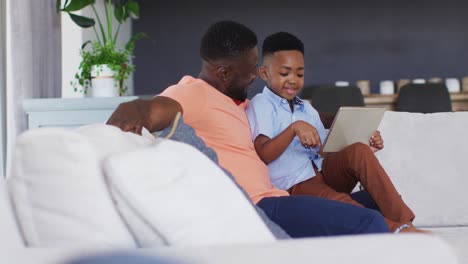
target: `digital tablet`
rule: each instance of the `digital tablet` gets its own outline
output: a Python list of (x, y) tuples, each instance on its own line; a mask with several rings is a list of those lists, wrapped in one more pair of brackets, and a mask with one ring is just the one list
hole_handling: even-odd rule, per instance
[(333, 122), (323, 148), (323, 152), (337, 152), (354, 143), (359, 142), (369, 145), (369, 139), (377, 129), (381, 121), (386, 110), (385, 108), (348, 107), (341, 107), (338, 112)]

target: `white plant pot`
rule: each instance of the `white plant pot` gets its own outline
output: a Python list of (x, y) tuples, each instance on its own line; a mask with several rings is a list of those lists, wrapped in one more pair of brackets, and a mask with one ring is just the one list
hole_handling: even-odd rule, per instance
[(105, 64), (100, 65), (96, 65), (92, 66), (91, 73), (91, 87), (89, 93), (88, 93), (90, 97), (117, 97), (120, 95), (119, 90), (118, 82), (115, 81), (114, 76), (113, 78), (114, 72)]

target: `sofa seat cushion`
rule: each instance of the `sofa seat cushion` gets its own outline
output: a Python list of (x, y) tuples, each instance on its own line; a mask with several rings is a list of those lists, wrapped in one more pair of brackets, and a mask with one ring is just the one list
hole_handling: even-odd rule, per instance
[[(249, 201), (235, 185), (214, 162), (193, 147), (183, 143), (162, 139), (158, 139), (156, 143), (150, 147), (113, 155), (108, 158), (104, 164), (105, 175), (120, 209), (123, 204), (125, 212), (124, 217), (128, 216), (129, 209), (135, 213), (130, 222), (138, 226), (130, 226), (130, 230), (153, 230), (167, 241), (170, 246), (248, 243), (275, 241), (274, 237), (260, 218)], [(140, 232), (133, 233), (139, 241), (147, 241), (149, 234)], [(141, 221), (134, 221), (136, 216)]]
[(459, 259), (459, 263), (468, 263), (468, 226), (462, 226), (458, 227), (446, 227), (428, 228), (434, 235), (439, 237), (446, 241), (453, 248), (457, 255)]
[(415, 225), (423, 227), (450, 226), (468, 225), (468, 200), (465, 187), (468, 186), (468, 141), (467, 137), (468, 125), (468, 112), (444, 113), (427, 114), (396, 112), (387, 111), (380, 125), (379, 129), (385, 142), (385, 149), (375, 153), (404, 200), (414, 212), (416, 216)]

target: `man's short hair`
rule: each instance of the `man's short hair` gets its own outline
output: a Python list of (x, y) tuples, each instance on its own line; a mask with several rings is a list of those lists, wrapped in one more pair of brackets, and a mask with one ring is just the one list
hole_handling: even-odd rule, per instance
[(277, 32), (265, 38), (262, 49), (262, 58), (273, 54), (278, 51), (285, 51), (296, 50), (304, 54), (304, 47), (303, 43), (300, 39), (293, 35), (289, 33), (285, 32)]
[(220, 21), (210, 26), (201, 41), (200, 50), (200, 54), (203, 59), (208, 61), (226, 58), (233, 58), (241, 56), (249, 51), (257, 45), (257, 36), (252, 30), (245, 26), (236, 22), (230, 21)]

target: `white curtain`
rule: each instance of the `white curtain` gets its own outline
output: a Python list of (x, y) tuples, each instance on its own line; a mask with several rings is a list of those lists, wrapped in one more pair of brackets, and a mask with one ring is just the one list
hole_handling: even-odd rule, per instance
[(6, 45), (5, 38), (6, 40), (6, 18), (5, 20), (6, 8), (5, 1), (0, 1), (0, 177), (5, 175), (6, 139), (6, 103), (5, 98), (6, 72), (5, 68), (6, 64), (6, 55), (5, 51)]
[(25, 130), (27, 126), (27, 118), (22, 106), (22, 100), (29, 98), (48, 98), (61, 96), (61, 42), (60, 15), (55, 12), (55, 0), (7, 0), (7, 76), (6, 99), (6, 117), (7, 129), (6, 133), (7, 147), (7, 174), (14, 144), (17, 135)]

